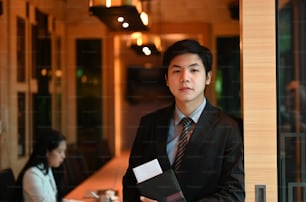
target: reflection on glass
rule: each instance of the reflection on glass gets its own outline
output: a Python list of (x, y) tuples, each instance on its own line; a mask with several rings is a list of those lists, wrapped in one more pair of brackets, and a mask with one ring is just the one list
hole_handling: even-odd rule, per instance
[(289, 202), (306, 201), (306, 112), (306, 51), (306, 41), (305, 32), (306, 18), (305, 14), (306, 10), (305, 0), (278, 0), (278, 19), (277, 23), (278, 27), (277, 33), (278, 41), (278, 63), (277, 67), (278, 79), (278, 154), (279, 202)]

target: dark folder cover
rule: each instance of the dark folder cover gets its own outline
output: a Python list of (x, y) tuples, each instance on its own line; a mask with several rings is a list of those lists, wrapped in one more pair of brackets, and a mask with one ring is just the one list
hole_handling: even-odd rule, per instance
[(186, 202), (186, 201), (180, 187), (174, 172), (171, 168), (161, 174), (142, 182), (137, 184), (138, 189), (141, 195), (158, 201), (159, 202)]

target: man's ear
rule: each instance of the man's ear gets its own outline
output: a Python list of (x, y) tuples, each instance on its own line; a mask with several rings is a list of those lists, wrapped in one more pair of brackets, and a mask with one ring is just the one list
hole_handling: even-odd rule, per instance
[(211, 83), (212, 77), (212, 71), (209, 71), (206, 76), (206, 83), (205, 81), (206, 85), (209, 85)]

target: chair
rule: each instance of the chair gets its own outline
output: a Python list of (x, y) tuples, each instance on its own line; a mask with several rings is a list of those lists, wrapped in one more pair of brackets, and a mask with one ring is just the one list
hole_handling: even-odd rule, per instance
[(69, 191), (78, 185), (92, 173), (88, 170), (88, 166), (85, 160), (84, 156), (79, 150), (77, 146), (78, 145), (69, 145), (67, 150), (67, 154), (64, 163), (64, 174), (66, 187), (67, 191)]
[(12, 201), (13, 197), (15, 182), (15, 180), (13, 172), (11, 168), (8, 168), (0, 170), (0, 202), (8, 202)]
[(106, 140), (102, 140), (98, 141), (94, 141), (80, 142), (78, 145), (82, 154), (84, 155), (88, 166), (88, 169), (94, 172), (99, 169), (104, 165), (113, 157), (111, 153), (109, 148), (108, 143)]
[(100, 168), (100, 167), (105, 165), (107, 162), (113, 158), (113, 155), (111, 154), (109, 146), (107, 141), (104, 139), (97, 143), (97, 167)]

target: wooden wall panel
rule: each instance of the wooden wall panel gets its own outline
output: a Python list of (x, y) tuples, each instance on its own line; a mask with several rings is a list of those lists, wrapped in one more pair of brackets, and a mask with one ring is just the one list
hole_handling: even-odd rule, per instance
[(275, 2), (274, 0), (241, 0), (241, 34), (242, 48), (243, 90), (243, 105), (244, 127), (245, 153), (246, 192), (246, 201), (255, 202), (255, 185), (266, 185), (267, 192), (266, 201), (277, 201), (277, 142), (276, 119), (276, 59)]

